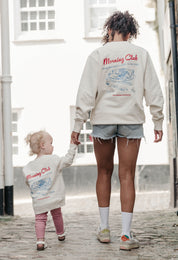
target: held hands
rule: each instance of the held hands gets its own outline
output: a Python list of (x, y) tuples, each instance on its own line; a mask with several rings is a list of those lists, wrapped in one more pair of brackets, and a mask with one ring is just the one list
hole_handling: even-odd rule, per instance
[(155, 138), (154, 142), (160, 142), (162, 139), (163, 135), (163, 131), (161, 130), (154, 130)]
[(78, 141), (79, 135), (79, 133), (73, 131), (71, 135), (71, 143), (78, 145), (80, 144), (79, 139)]

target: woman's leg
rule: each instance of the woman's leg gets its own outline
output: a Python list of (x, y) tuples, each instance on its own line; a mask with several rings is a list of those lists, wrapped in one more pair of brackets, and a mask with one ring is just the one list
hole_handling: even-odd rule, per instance
[(98, 206), (101, 207), (109, 207), (110, 203), (111, 183), (111, 178), (113, 170), (113, 166), (114, 166), (113, 160), (115, 148), (115, 139), (109, 140), (103, 140), (94, 138), (94, 150), (97, 163), (98, 175), (96, 185), (96, 190), (98, 202)]
[(119, 136), (117, 140), (118, 144), (119, 165), (119, 169), (120, 189), (121, 209), (124, 212), (133, 212), (134, 205), (135, 199), (135, 184), (134, 186), (135, 173), (136, 163), (141, 139), (132, 139), (120, 138)]
[[(46, 213), (36, 214), (35, 217), (35, 229), (36, 233), (37, 241), (44, 241), (45, 239), (45, 231), (47, 219), (47, 213), (49, 212), (44, 212)], [(38, 244), (38, 250), (45, 248), (43, 244)]]
[(53, 220), (56, 230), (56, 234), (59, 235), (64, 234), (64, 228), (63, 219), (62, 215), (61, 208), (57, 208), (55, 209), (54, 209), (50, 211), (52, 216)]
[(94, 141), (94, 149), (97, 162), (98, 174), (96, 185), (96, 190), (97, 196), (100, 215), (100, 225), (97, 236), (98, 240), (103, 243), (107, 243), (110, 242), (109, 220), (109, 207), (110, 203), (111, 183), (111, 178), (113, 170), (113, 161), (115, 146), (115, 139), (105, 141), (100, 139), (95, 138)]
[(131, 139), (121, 138), (119, 137), (117, 141), (118, 141), (118, 146), (119, 164), (119, 168), (120, 190), (121, 209), (122, 213), (122, 235), (126, 235), (130, 238), (130, 231), (132, 220), (133, 211), (135, 200), (135, 184), (134, 186), (135, 173), (136, 163), (139, 150), (140, 142), (141, 139)]

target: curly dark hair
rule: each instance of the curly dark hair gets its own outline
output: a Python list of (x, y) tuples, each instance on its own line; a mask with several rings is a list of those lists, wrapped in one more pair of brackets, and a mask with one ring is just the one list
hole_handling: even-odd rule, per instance
[(108, 30), (111, 30), (111, 33), (112, 41), (116, 32), (123, 35), (123, 40), (130, 32), (130, 39), (137, 38), (137, 36), (139, 32), (139, 27), (138, 23), (132, 15), (127, 11), (126, 10), (123, 14), (121, 11), (116, 11), (107, 19), (103, 27), (103, 35), (102, 42), (106, 43), (109, 41), (109, 37)]

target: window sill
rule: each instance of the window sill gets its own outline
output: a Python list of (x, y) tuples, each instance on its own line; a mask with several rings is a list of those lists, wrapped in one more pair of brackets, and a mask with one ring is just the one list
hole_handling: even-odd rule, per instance
[(16, 40), (11, 42), (17, 45), (20, 45), (25, 44), (23, 45), (36, 44), (48, 44), (49, 42), (52, 43), (63, 43), (65, 42), (64, 39), (31, 39), (27, 40)]
[(85, 33), (85, 37), (84, 35), (83, 39), (88, 40), (101, 40), (102, 38), (102, 31), (100, 30), (96, 30), (98, 31), (92, 32), (90, 31)]
[(49, 35), (49, 34), (38, 34), (34, 35), (21, 35), (18, 37), (13, 41), (11, 41), (15, 44), (45, 44), (50, 42), (51, 43), (63, 43), (65, 42), (63, 38), (59, 35), (53, 34)]
[(82, 38), (86, 41), (91, 41), (89, 42), (94, 41), (101, 42), (102, 38), (103, 37), (95, 36), (87, 36)]

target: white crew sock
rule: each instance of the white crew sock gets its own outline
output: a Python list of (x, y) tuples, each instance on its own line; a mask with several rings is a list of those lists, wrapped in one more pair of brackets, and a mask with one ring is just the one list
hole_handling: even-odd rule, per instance
[(101, 230), (106, 229), (110, 228), (109, 227), (109, 223), (108, 225), (109, 219), (109, 207), (99, 207), (100, 217), (100, 228)]
[(121, 212), (122, 216), (122, 235), (127, 235), (130, 239), (130, 233), (131, 225), (132, 221), (133, 213), (125, 212)]

